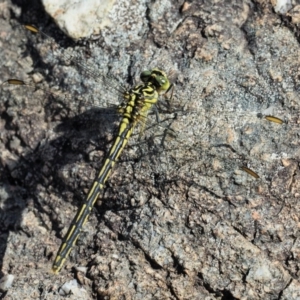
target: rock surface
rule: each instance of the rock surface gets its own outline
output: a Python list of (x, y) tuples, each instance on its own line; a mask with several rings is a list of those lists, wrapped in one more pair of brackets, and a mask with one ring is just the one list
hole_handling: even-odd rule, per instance
[[(300, 213), (299, 136), (299, 54), (298, 6), (294, 7), (284, 15), (276, 15), (269, 1), (241, 1), (234, 4), (221, 1), (188, 1), (183, 3), (163, 0), (159, 1), (139, 1), (140, 8), (134, 16), (130, 10), (137, 2), (128, 0), (128, 19), (110, 28), (103, 28), (96, 40), (86, 39), (76, 43), (64, 35), (37, 4), (29, 1), (22, 7), (5, 2), (0, 5), (0, 81), (18, 77), (32, 86), (12, 87), (2, 84), (0, 107), (0, 179), (0, 254), (1, 276), (14, 275), (12, 286), (4, 294), (5, 299), (65, 299), (61, 288), (72, 282), (70, 299), (120, 299), (300, 299), (299, 269), (300, 265), (299, 218)], [(119, 86), (138, 82), (140, 71), (155, 67), (163, 68), (176, 85), (170, 109), (162, 96), (159, 112), (161, 124), (157, 124), (155, 114), (150, 114), (146, 132), (139, 141), (138, 129), (120, 159), (77, 244), (59, 275), (52, 275), (49, 271), (60, 242), (94, 178), (114, 136), (118, 118), (103, 108), (119, 102)], [(33, 23), (49, 37), (27, 33), (19, 24)], [(286, 121), (281, 125), (267, 121), (260, 115), (271, 115)], [(256, 179), (239, 168), (246, 165), (261, 177)]]

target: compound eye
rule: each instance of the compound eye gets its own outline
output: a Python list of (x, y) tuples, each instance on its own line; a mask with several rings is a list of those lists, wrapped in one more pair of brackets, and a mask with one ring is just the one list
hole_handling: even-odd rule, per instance
[(141, 80), (144, 82), (148, 82), (151, 76), (152, 72), (150, 70), (146, 70), (142, 72), (140, 76)]
[(166, 82), (165, 81), (164, 77), (158, 76), (155, 78), (159, 85), (162, 85)]
[(167, 76), (166, 73), (159, 69), (155, 68), (153, 68), (151, 73), (153, 77), (158, 77), (158, 76), (163, 78)]

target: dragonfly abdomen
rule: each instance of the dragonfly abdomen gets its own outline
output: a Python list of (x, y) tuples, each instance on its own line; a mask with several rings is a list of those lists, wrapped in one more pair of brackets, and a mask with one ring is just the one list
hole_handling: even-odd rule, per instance
[(53, 273), (58, 273), (76, 242), (82, 229), (88, 218), (94, 205), (98, 198), (100, 193), (104, 186), (117, 160), (128, 141), (128, 139), (132, 133), (134, 125), (128, 118), (123, 118), (119, 127), (119, 133), (114, 142), (111, 148), (107, 157), (104, 162), (102, 167), (97, 177), (89, 191), (86, 201), (82, 204), (73, 220), (67, 233), (64, 238), (52, 267)]

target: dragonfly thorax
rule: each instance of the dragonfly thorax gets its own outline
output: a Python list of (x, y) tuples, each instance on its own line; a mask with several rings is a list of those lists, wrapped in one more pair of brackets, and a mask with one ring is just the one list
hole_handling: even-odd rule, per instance
[(131, 122), (135, 122), (138, 118), (142, 117), (146, 117), (146, 113), (148, 112), (152, 105), (156, 103), (158, 99), (158, 94), (156, 88), (152, 82), (148, 82), (143, 84), (138, 85), (131, 89), (123, 93), (123, 98), (124, 100), (118, 108), (118, 112), (124, 117), (128, 118)]

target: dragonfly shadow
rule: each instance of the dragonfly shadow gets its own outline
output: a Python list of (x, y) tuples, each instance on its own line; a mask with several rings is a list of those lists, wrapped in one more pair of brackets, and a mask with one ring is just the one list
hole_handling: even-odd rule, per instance
[[(66, 210), (59, 206), (67, 202), (72, 206), (79, 206), (85, 198), (85, 189), (88, 189), (94, 176), (87, 164), (93, 164), (100, 165), (116, 128), (113, 124), (119, 120), (117, 114), (108, 114), (106, 109), (94, 108), (72, 118), (68, 118), (58, 125), (54, 127), (51, 136), (46, 132), (37, 145), (35, 149), (15, 160), (1, 156), (5, 163), (1, 171), (1, 190), (0, 195), (1, 199), (0, 216), (0, 266), (3, 267), (3, 258), (6, 251), (9, 233), (14, 231), (33, 239), (38, 235), (36, 231), (54, 230), (54, 235), (61, 237), (59, 233), (61, 229), (59, 214)], [(14, 247), (23, 247), (15, 242)], [(29, 253), (34, 256), (39, 254)], [(48, 257), (52, 259), (52, 254)], [(5, 274), (0, 273), (0, 277)]]

